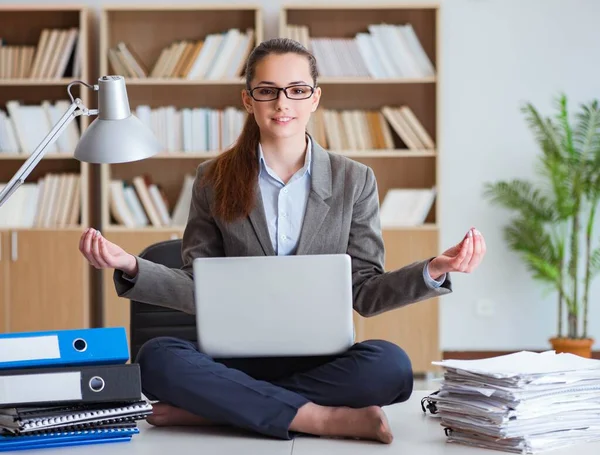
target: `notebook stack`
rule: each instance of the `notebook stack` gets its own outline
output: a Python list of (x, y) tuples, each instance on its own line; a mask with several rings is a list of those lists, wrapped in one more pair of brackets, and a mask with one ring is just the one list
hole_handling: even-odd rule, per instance
[(24, 449), (130, 441), (139, 431), (136, 423), (152, 413), (152, 405), (142, 396), (139, 364), (127, 364), (129, 357), (128, 344), (124, 328), (98, 328), (92, 329), (0, 334), (0, 452)]
[(600, 440), (600, 361), (567, 354), (557, 354), (553, 351), (538, 353), (524, 351), (513, 354), (486, 359), (469, 361), (449, 360), (433, 363), (444, 367), (445, 374), (439, 391), (422, 399), (423, 409), (440, 418), (449, 442), (509, 452), (534, 454), (570, 446), (576, 443), (596, 441)]

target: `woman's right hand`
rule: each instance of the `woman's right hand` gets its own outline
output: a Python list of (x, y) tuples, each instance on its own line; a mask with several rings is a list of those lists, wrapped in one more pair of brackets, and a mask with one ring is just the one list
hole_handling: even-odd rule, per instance
[(127, 252), (117, 245), (105, 239), (100, 232), (92, 228), (88, 228), (82, 235), (80, 239), (79, 249), (89, 263), (97, 269), (112, 268), (120, 270), (131, 276), (137, 275), (137, 262), (135, 257)]

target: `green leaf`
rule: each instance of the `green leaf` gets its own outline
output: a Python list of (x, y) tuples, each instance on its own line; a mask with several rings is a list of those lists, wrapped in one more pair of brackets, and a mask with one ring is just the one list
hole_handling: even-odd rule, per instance
[(590, 259), (590, 279), (597, 275), (600, 271), (600, 247), (598, 247), (591, 252)]
[(484, 196), (490, 199), (492, 203), (527, 214), (540, 220), (549, 221), (554, 220), (556, 211), (551, 201), (538, 189), (534, 188), (530, 182), (516, 179), (508, 182), (488, 183), (484, 185)]
[(504, 232), (505, 238), (511, 249), (519, 253), (528, 267), (532, 272), (535, 278), (558, 285), (560, 276), (560, 266), (562, 257), (562, 253), (559, 245), (554, 245), (552, 236), (544, 227), (540, 222), (532, 218), (526, 218), (522, 217), (516, 219), (505, 227)]

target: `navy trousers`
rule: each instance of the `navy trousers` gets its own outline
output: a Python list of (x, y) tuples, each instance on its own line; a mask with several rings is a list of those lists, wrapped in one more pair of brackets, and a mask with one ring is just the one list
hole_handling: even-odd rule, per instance
[(198, 351), (196, 344), (172, 337), (159, 337), (148, 341), (142, 347), (136, 360), (140, 364), (143, 392), (149, 398), (181, 408), (219, 424), (230, 425), (282, 439), (290, 439), (294, 437), (289, 427), (299, 408), (309, 402), (326, 406), (344, 406), (357, 408), (375, 405), (382, 406), (405, 401), (410, 397), (413, 387), (413, 377), (410, 359), (400, 347), (387, 341), (373, 340), (357, 343), (342, 355), (331, 357), (309, 357), (214, 359)]

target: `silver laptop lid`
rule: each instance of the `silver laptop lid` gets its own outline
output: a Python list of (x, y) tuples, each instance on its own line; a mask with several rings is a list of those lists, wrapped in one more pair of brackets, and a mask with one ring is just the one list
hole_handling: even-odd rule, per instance
[(193, 264), (199, 350), (214, 358), (323, 355), (342, 353), (354, 343), (351, 262), (350, 257), (345, 254), (323, 255), (205, 258), (197, 258)]

